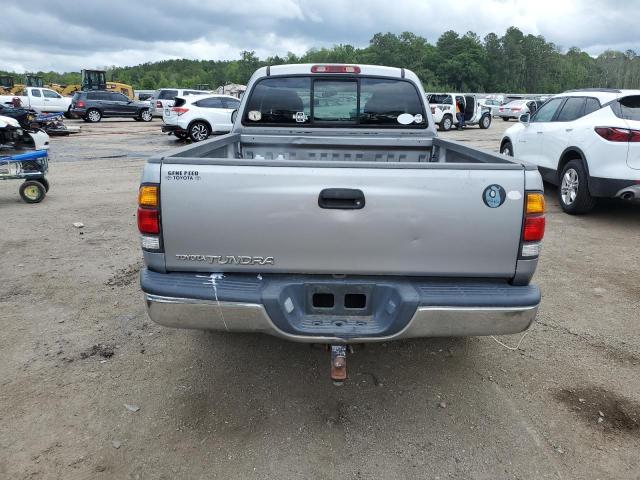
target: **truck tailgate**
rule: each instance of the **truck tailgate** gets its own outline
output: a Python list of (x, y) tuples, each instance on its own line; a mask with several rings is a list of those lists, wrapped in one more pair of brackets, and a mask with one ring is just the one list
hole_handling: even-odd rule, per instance
[[(510, 277), (514, 274), (522, 225), (524, 190), (524, 170), (518, 164), (510, 168), (485, 169), (459, 165), (436, 165), (432, 168), (357, 168), (294, 166), (270, 166), (215, 164), (189, 165), (164, 163), (161, 169), (161, 219), (167, 271), (172, 271), (343, 274)], [(363, 192), (364, 208), (320, 208), (319, 196), (324, 189), (346, 189)], [(491, 208), (482, 198), (490, 185), (498, 185), (504, 202)], [(342, 207), (343, 203), (329, 199), (329, 206)]]

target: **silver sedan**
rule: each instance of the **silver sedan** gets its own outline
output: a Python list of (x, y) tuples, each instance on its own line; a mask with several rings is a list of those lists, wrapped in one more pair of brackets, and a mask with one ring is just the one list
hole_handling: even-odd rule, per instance
[(522, 115), (527, 113), (534, 114), (543, 102), (536, 100), (530, 100), (525, 99), (521, 100), (514, 100), (506, 104), (499, 107), (496, 116), (501, 117), (504, 121), (508, 121), (511, 119), (517, 119)]

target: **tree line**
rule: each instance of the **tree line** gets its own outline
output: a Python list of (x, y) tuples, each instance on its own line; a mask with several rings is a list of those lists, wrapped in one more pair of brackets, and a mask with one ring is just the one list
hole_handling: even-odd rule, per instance
[[(451, 30), (442, 34), (433, 45), (427, 39), (410, 32), (398, 33), (376, 33), (364, 49), (342, 43), (329, 48), (314, 48), (299, 56), (292, 53), (260, 59), (253, 52), (243, 51), (237, 60), (196, 60), (180, 59), (141, 64), (136, 66), (107, 68), (107, 79), (132, 84), (135, 89), (154, 89), (164, 87), (194, 87), (199, 84), (207, 84), (212, 88), (228, 83), (246, 84), (251, 74), (260, 66), (290, 63), (352, 63), (384, 65), (408, 68), (416, 73), (428, 91), (506, 92), (513, 93), (557, 93), (568, 89), (594, 87), (625, 88), (640, 88), (640, 57), (633, 49), (624, 52), (607, 50), (595, 58), (576, 47), (565, 50), (541, 36), (526, 35), (516, 27), (511, 27), (501, 36), (491, 33), (482, 38), (472, 32), (461, 35)], [(65, 83), (79, 83), (80, 72), (37, 72), (46, 82)]]

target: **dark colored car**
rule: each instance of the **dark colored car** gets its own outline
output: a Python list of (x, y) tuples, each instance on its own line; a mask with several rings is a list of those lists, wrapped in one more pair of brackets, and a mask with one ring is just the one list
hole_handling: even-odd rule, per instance
[(151, 122), (152, 115), (149, 109), (149, 104), (144, 102), (131, 101), (128, 97), (120, 93), (111, 91), (84, 91), (82, 92), (76, 92), (73, 97), (70, 110), (72, 115), (93, 123), (98, 122), (104, 117), (130, 117), (137, 121)]

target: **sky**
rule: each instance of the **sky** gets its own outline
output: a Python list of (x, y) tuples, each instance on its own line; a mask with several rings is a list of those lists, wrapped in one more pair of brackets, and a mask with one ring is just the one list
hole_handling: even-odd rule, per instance
[(540, 35), (566, 49), (576, 46), (595, 56), (607, 49), (640, 51), (640, 0), (457, 0), (453, 1), (411, 0), (178, 0), (83, 0), (32, 0), (20, 2), (1, 0), (0, 19), (0, 70), (17, 71), (78, 71), (83, 68), (100, 68), (113, 65), (124, 66), (173, 58), (208, 59), (235, 59), (242, 50), (255, 51), (260, 58), (290, 51), (300, 55), (312, 47), (330, 46), (341, 43), (364, 47), (375, 33), (411, 31), (434, 43), (444, 31), (453, 30), (462, 34), (470, 30), (484, 37), (489, 31), (502, 35), (509, 26), (517, 26), (526, 34)]

